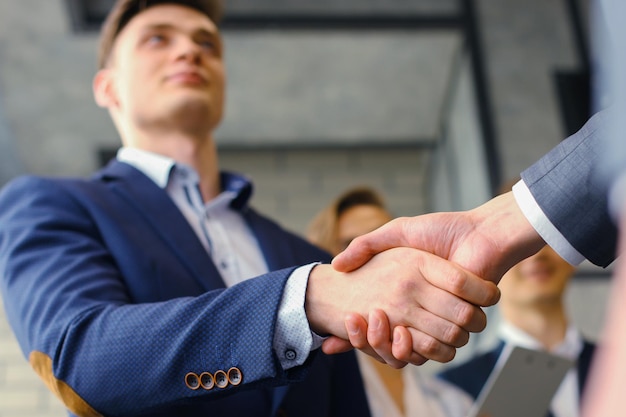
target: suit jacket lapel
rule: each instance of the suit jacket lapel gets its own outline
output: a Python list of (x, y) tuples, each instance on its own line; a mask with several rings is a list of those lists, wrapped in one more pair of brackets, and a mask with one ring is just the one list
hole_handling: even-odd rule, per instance
[(152, 227), (154, 231), (171, 249), (203, 288), (210, 290), (226, 287), (217, 269), (191, 227), (177, 207), (164, 190), (160, 188), (141, 172), (127, 164), (115, 160), (95, 175), (110, 184), (110, 188), (138, 212)]
[(293, 249), (287, 239), (276, 239), (278, 230), (274, 224), (263, 219), (260, 215), (250, 208), (246, 208), (243, 213), (244, 218), (256, 237), (267, 264), (270, 271), (281, 269), (292, 265), (294, 261)]

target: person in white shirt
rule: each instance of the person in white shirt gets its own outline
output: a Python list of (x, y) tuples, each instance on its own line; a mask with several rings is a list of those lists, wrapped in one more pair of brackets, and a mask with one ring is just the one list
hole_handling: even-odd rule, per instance
[[(569, 370), (551, 401), (550, 410), (552, 417), (575, 417), (580, 415), (580, 401), (593, 354), (595, 345), (583, 339), (582, 335), (568, 317), (564, 299), (568, 283), (573, 275), (575, 268), (564, 260), (552, 249), (546, 246), (536, 254), (524, 260), (509, 270), (500, 282), (501, 298), (498, 306), (502, 319), (498, 330), (500, 341), (493, 349), (478, 355), (461, 364), (443, 370), (438, 377), (460, 388), (473, 399), (477, 398), (503, 352), (510, 346), (519, 346), (536, 350), (542, 350), (574, 360), (578, 364)], [(469, 409), (459, 415), (466, 416)]]

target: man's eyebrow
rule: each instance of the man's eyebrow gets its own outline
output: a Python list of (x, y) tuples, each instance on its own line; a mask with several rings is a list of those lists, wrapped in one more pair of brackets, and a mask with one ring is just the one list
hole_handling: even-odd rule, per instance
[(174, 27), (173, 25), (166, 23), (153, 23), (155, 24), (150, 24), (141, 29), (143, 30), (142, 31), (163, 30), (169, 29), (173, 29)]
[(219, 37), (219, 35), (218, 31), (213, 29), (202, 28), (198, 30), (197, 29), (196, 33), (201, 35), (215, 37)]
[[(179, 30), (176, 26), (169, 23), (153, 23), (155, 24), (150, 24), (143, 28), (142, 32), (152, 31), (157, 30)], [(192, 29), (194, 34), (199, 34), (205, 36), (219, 37), (218, 31), (212, 28), (199, 27), (201, 28)]]

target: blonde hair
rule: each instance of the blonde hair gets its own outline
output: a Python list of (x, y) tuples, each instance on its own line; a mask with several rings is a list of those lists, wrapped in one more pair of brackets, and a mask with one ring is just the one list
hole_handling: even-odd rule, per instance
[(331, 253), (335, 252), (336, 248), (338, 221), (342, 214), (352, 207), (364, 205), (369, 206), (374, 206), (386, 210), (384, 199), (372, 188), (365, 186), (360, 186), (346, 191), (339, 196), (317, 214), (308, 225), (306, 234), (309, 241)]

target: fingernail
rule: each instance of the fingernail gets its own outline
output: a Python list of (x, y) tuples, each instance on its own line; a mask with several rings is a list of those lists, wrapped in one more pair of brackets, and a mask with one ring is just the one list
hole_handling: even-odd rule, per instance
[(392, 343), (396, 345), (400, 344), (402, 340), (402, 332), (401, 332), (396, 329), (394, 329)]
[(359, 327), (355, 325), (351, 322), (349, 320), (346, 324), (347, 330), (349, 335), (354, 336), (358, 335), (359, 333)]
[(375, 316), (374, 316), (370, 318), (369, 328), (374, 331), (378, 330), (379, 329), (381, 325), (381, 321)]

